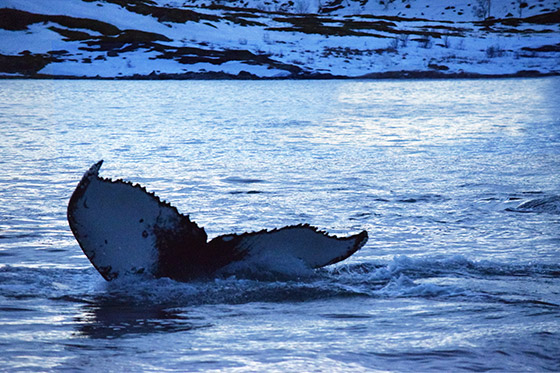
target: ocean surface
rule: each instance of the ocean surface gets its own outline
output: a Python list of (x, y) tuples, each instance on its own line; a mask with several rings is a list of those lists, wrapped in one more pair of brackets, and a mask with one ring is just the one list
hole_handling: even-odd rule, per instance
[[(0, 371), (299, 371), (560, 371), (560, 77), (533, 79), (401, 81), (76, 81), (0, 80)], [(367, 229), (369, 242), (348, 260), (316, 271), (304, 267), (298, 261), (278, 255), (210, 280), (181, 283), (169, 279), (127, 278), (106, 283), (91, 265), (73, 237), (66, 220), (66, 203), (85, 170), (103, 158), (102, 176), (142, 184), (205, 228), (209, 237), (307, 223), (341, 236)]]

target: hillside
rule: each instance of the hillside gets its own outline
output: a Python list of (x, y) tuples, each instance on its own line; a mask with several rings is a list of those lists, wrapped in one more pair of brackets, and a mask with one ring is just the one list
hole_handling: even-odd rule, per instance
[(534, 76), (560, 73), (560, 0), (468, 0), (446, 1), (422, 0), (170, 0), (3, 0), (0, 4), (0, 77), (173, 78), (177, 79), (202, 78), (437, 77), (504, 76)]

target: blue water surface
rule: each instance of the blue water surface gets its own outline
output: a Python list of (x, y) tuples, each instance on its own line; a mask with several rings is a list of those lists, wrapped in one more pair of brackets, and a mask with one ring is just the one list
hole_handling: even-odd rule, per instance
[[(129, 81), (0, 80), (0, 369), (7, 371), (459, 371), (560, 371), (560, 77), (535, 79), (392, 81)], [(307, 222), (333, 234), (344, 235), (367, 229), (371, 238), (363, 249), (344, 262), (314, 271), (276, 255), (266, 262), (243, 264), (211, 281), (181, 283), (166, 279), (128, 278), (106, 283), (83, 254), (66, 223), (66, 203), (84, 171), (100, 159), (105, 160), (101, 176), (138, 182), (189, 215), (213, 237), (220, 234), (259, 230)]]

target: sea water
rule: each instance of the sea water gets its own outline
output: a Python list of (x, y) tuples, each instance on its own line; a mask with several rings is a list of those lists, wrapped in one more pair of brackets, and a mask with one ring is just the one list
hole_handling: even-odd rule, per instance
[[(536, 79), (398, 81), (96, 81), (0, 80), (0, 371), (452, 371), (559, 371), (560, 359), (560, 77)], [(181, 283), (166, 279), (128, 278), (106, 283), (85, 257), (66, 224), (66, 205), (84, 171), (102, 158), (105, 162), (100, 175), (140, 183), (206, 228), (209, 237), (307, 223), (338, 236), (368, 230), (369, 243), (347, 261), (314, 271), (278, 254), (258, 263), (245, 263), (211, 280)]]

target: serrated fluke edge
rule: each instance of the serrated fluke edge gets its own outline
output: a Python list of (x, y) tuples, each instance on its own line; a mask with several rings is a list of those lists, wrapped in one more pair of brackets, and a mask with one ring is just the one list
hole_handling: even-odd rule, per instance
[(85, 173), (80, 184), (83, 187), (87, 185), (87, 181), (84, 183), (85, 180), (94, 177), (103, 182), (115, 184), (123, 184), (142, 191), (150, 196), (156, 200), (158, 204), (172, 209), (179, 215), (187, 219), (191, 222), (189, 214), (183, 214), (173, 205), (169, 202), (161, 198), (153, 192), (148, 190), (143, 186), (138, 183), (132, 183), (131, 181), (125, 180), (121, 178), (115, 179), (104, 177), (99, 176), (99, 171), (103, 163), (103, 160), (100, 161), (91, 166), (89, 170)]

